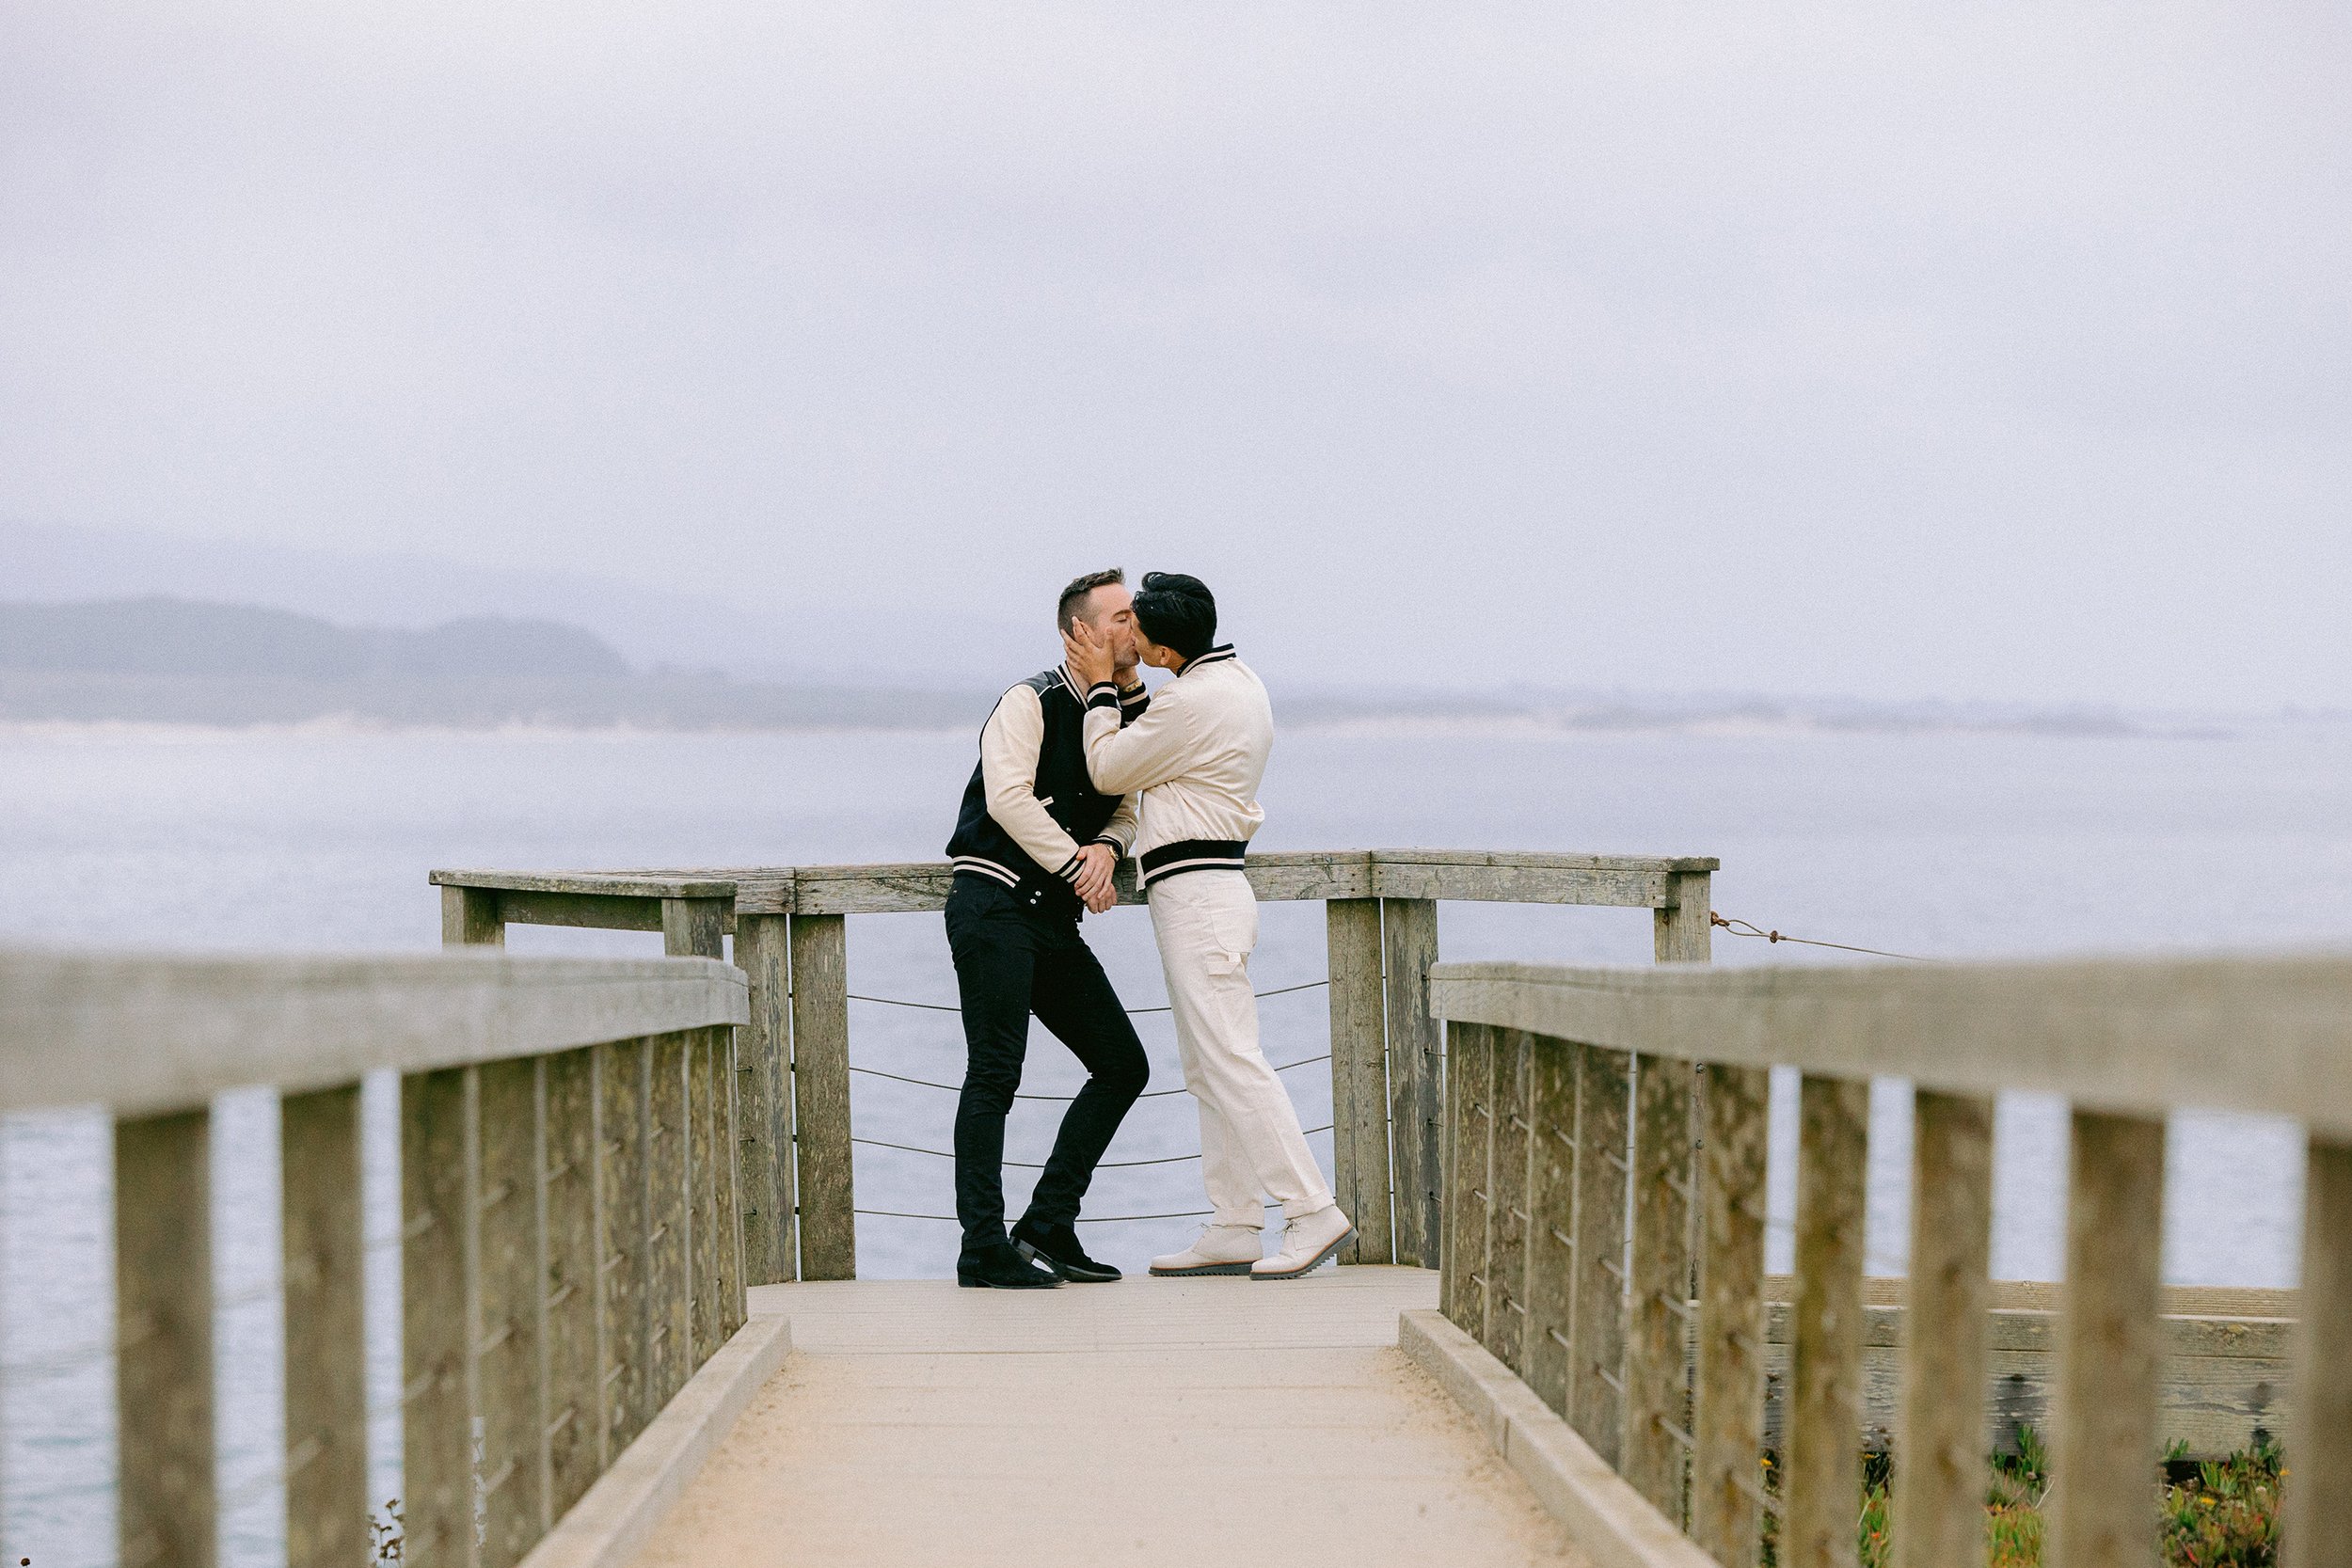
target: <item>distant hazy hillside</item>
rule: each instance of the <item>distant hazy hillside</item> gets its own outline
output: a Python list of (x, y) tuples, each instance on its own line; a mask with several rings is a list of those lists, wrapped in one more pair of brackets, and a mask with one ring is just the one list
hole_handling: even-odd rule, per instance
[(0, 721), (135, 722), (230, 726), (343, 721), (370, 726), (482, 728), (516, 726), (703, 731), (977, 726), (988, 713), (989, 694), (739, 682), (709, 672), (634, 673), (612, 646), (584, 628), (546, 620), (475, 615), (422, 630), (348, 626), (277, 609), (149, 597), (103, 603), (0, 605)]
[(199, 603), (163, 596), (74, 604), (0, 604), (0, 669), (134, 675), (291, 678), (334, 681), (386, 677), (609, 677), (628, 675), (629, 666), (611, 645), (588, 630), (550, 621), (482, 616), (456, 619), (425, 630), (341, 626), (314, 617), (258, 606)]
[(751, 604), (725, 603), (544, 563), (532, 570), (502, 569), (436, 557), (338, 550), (142, 531), (61, 527), (0, 516), (0, 595), (13, 600), (80, 604), (162, 595), (224, 604), (263, 605), (338, 624), (421, 628), (477, 615), (531, 618), (591, 626), (636, 668), (722, 669), (741, 679), (844, 688), (866, 686), (940, 689), (964, 685), (936, 664), (936, 649), (953, 646), (976, 664), (1009, 680), (1051, 659), (1057, 648), (1050, 622), (1052, 582), (1041, 584), (1039, 603), (1000, 617), (982, 606), (927, 606), (928, 638), (875, 638), (872, 602), (756, 597)]

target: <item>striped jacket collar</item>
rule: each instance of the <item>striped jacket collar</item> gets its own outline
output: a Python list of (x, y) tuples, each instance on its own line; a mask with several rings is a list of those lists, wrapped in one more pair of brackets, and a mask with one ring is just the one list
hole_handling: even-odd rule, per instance
[(1228, 643), (1217, 645), (1192, 659), (1188, 660), (1179, 673), (1180, 677), (1206, 665), (1235, 659), (1237, 656), (1233, 644)]

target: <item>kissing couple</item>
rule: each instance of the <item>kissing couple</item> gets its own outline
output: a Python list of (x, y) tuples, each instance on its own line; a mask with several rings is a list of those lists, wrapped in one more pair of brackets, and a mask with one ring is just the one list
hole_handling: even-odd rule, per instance
[[(1152, 1276), (1244, 1275), (1262, 1280), (1296, 1279), (1333, 1257), (1355, 1233), (1307, 1145), (1288, 1092), (1263, 1054), (1248, 965), (1260, 923), (1243, 856), (1264, 816), (1255, 798), (1274, 739), (1271, 708), (1262, 681), (1217, 635), (1216, 602), (1203, 582), (1178, 573), (1147, 573), (1132, 594), (1120, 569), (1079, 577), (1057, 598), (1063, 661), (1007, 689), (987, 721), (948, 850), (954, 873), (946, 913), (968, 1053), (954, 1133), (961, 1285), (1011, 1290), (1119, 1280), (1120, 1271), (1087, 1255), (1073, 1227), (1095, 1168), (1148, 1079), (1147, 1058), (1124, 1007), (1080, 931), (1082, 916), (1113, 907), (1118, 861), (1135, 853), (1166, 977), (1185, 1085), (1198, 1104), (1203, 1178), (1214, 1216), (1188, 1248), (1152, 1260)], [(1005, 1122), (1019, 1087), (1032, 1014), (1080, 1060), (1089, 1077), (1068, 1109), (1025, 1215), (1007, 1233), (1002, 1178)], [(1281, 1245), (1268, 1257), (1261, 1236), (1266, 1198), (1283, 1208)], [(1147, 694), (1138, 665), (1171, 673)]]

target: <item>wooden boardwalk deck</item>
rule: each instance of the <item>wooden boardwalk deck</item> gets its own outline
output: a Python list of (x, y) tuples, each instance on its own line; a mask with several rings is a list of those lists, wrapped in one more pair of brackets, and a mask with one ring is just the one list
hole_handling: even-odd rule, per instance
[(808, 1283), (754, 1289), (752, 1313), (789, 1317), (796, 1347), (658, 1529), (645, 1568), (703, 1568), (714, 1564), (1189, 1564), (1218, 1560), (1351, 1564), (1583, 1563), (1580, 1555), (1456, 1406), (1395, 1348), (1399, 1311), (1436, 1305), (1438, 1275), (1417, 1269), (1356, 1266), (1280, 1287), (1236, 1279), (1129, 1281), (1032, 1294), (961, 1291), (939, 1281)]

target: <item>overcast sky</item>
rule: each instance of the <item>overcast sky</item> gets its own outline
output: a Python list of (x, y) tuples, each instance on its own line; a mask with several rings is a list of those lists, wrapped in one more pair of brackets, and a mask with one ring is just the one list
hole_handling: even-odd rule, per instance
[(955, 661), (959, 614), (1040, 613), (1064, 577), (1104, 562), (1193, 570), (1218, 589), (1234, 637), (1295, 678), (2242, 705), (2352, 703), (2352, 25), (2341, 4), (1815, 8), (1120, 5), (145, 5), (7, 0), (0, 57), (0, 520), (436, 554), (499, 567), (564, 566), (761, 609), (820, 605)]

